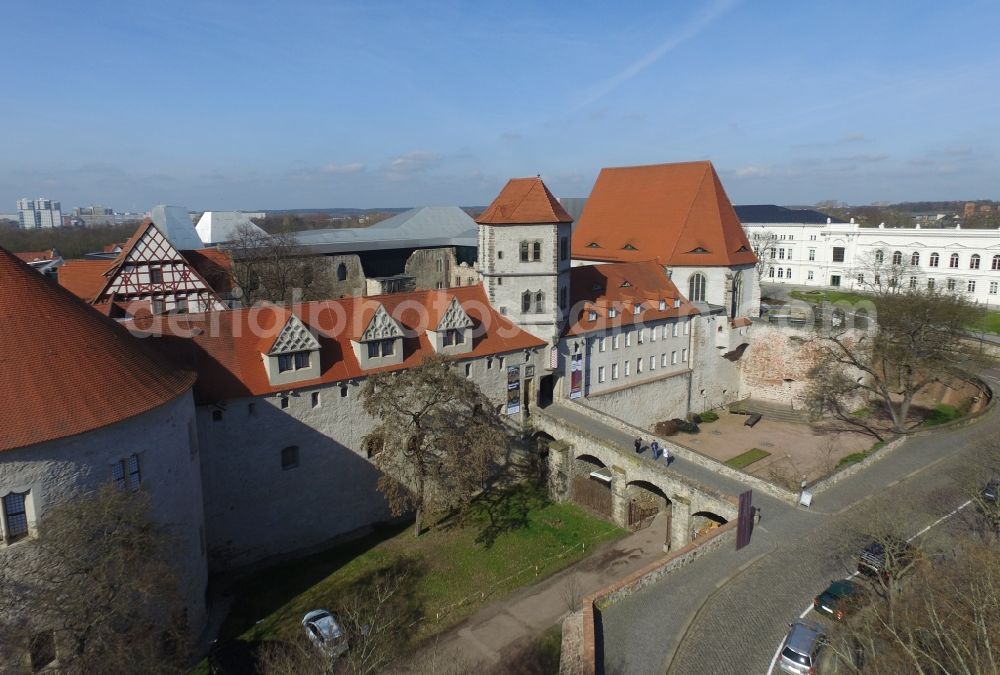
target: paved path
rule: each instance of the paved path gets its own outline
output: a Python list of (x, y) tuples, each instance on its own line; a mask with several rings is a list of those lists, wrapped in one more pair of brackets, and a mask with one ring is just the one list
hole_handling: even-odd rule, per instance
[[(750, 545), (739, 553), (729, 548), (718, 550), (602, 612), (605, 673), (765, 673), (786, 626), (831, 579), (841, 577), (851, 569), (857, 544), (848, 533), (857, 531), (860, 514), (869, 519), (897, 506), (906, 527), (915, 532), (938, 518), (944, 505), (953, 507), (964, 500), (952, 477), (970, 451), (1000, 434), (1000, 412), (995, 408), (974, 423), (940, 433), (913, 437), (894, 453), (855, 476), (818, 495), (810, 511), (756, 496), (765, 516)], [(948, 549), (946, 526), (925, 535), (936, 546)], [(997, 391), (997, 370), (985, 375)]]

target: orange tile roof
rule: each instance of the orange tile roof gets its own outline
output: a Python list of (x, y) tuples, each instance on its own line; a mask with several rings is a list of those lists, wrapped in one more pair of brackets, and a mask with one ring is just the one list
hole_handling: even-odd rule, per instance
[[(681, 294), (657, 260), (629, 263), (616, 263), (573, 267), (570, 271), (572, 312), (564, 335), (572, 336), (619, 326), (698, 314), (699, 310)], [(609, 317), (610, 308), (617, 310), (617, 316)], [(640, 314), (636, 315), (633, 308), (640, 305)], [(660, 300), (665, 302), (665, 309), (660, 309)]]
[(573, 220), (547, 188), (540, 177), (510, 179), (488, 208), (475, 220), (478, 224), (536, 224), (569, 223)]
[[(437, 328), (430, 319), (444, 310), (436, 304), (448, 305), (453, 297), (457, 298), (473, 322), (473, 347), (471, 352), (455, 358), (470, 358), (544, 347), (546, 343), (522, 330), (491, 308), (481, 284), (449, 289), (366, 297), (359, 296), (297, 304), (288, 308), (271, 305), (204, 314), (164, 315), (140, 319), (124, 324), (159, 336), (149, 341), (158, 344), (176, 360), (197, 370), (199, 375), (195, 390), (198, 403), (209, 403), (361, 378), (377, 372), (413, 367), (434, 352), (425, 330)], [(270, 384), (260, 355), (268, 350), (282, 329), (290, 311), (312, 330), (320, 344), (320, 378), (276, 387)], [(379, 304), (406, 329), (403, 340), (404, 358), (402, 364), (363, 371), (350, 343), (363, 332)]]
[(229, 293), (236, 286), (233, 274), (233, 260), (229, 253), (223, 250), (215, 248), (203, 248), (205, 249), (186, 250), (180, 252), (189, 263), (216, 293)]
[(59, 284), (81, 299), (87, 302), (93, 302), (98, 293), (103, 289), (107, 281), (105, 273), (112, 264), (109, 260), (72, 259), (64, 262), (63, 266), (58, 269), (58, 280)]
[(69, 292), (38, 273), (6, 250), (0, 247), (0, 361), (0, 391), (4, 391), (4, 402), (0, 409), (0, 452), (70, 436), (113, 424), (155, 408), (187, 392), (194, 382), (194, 372), (165, 367), (162, 356), (135, 338), (114, 321), (99, 314)]
[(757, 262), (753, 250), (711, 163), (696, 162), (611, 168), (602, 169), (573, 233), (572, 249), (574, 258), (599, 261), (635, 261), (657, 257), (669, 266), (699, 267), (745, 265)]
[(28, 263), (54, 260), (58, 255), (56, 248), (43, 251), (20, 252), (13, 254), (21, 260)]

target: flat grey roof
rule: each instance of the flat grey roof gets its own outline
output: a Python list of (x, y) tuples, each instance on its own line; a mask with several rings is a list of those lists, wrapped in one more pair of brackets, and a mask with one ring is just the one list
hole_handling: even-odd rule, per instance
[(430, 206), (411, 209), (366, 228), (339, 228), (302, 231), (293, 234), (299, 244), (319, 253), (352, 252), (357, 251), (448, 246), (478, 246), (478, 225), (465, 211), (456, 206)]

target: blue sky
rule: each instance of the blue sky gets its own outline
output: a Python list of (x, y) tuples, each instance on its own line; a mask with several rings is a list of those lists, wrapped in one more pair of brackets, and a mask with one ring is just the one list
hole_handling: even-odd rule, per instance
[(586, 196), (600, 167), (710, 158), (734, 203), (813, 203), (820, 200), (1000, 199), (1000, 50), (996, 50), (1000, 4), (994, 1), (794, 2), (730, 0), (647, 2), (397, 2), (67, 1), (36, 0), (5, 5), (0, 77), (7, 94), (0, 109), (0, 212), (11, 212), (18, 196), (60, 198), (64, 209), (96, 202), (123, 210), (170, 202), (197, 210), (489, 203), (507, 178), (540, 173), (558, 196)]

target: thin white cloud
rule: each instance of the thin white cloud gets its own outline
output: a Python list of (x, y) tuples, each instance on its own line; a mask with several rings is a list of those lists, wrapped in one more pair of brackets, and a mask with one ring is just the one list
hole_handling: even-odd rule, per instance
[(351, 174), (360, 172), (364, 170), (364, 164), (355, 162), (356, 163), (338, 164), (328, 164), (320, 168), (322, 173), (335, 174)]
[(581, 103), (578, 107), (582, 107), (596, 102), (658, 61), (669, 52), (698, 35), (739, 2), (739, 0), (712, 0), (686, 22), (678, 26), (674, 32), (654, 49), (612, 77), (598, 84)]

